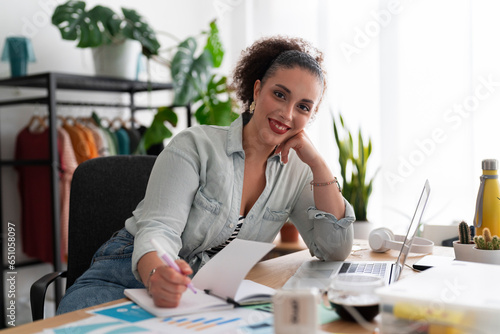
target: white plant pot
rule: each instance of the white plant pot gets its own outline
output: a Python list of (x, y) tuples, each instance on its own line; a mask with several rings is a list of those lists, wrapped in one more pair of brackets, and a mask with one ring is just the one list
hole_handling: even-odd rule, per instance
[(137, 41), (128, 39), (121, 42), (102, 46), (92, 49), (95, 71), (96, 75), (101, 76), (115, 77), (125, 79), (136, 80), (138, 63), (141, 52), (141, 44)]
[(457, 241), (454, 241), (453, 244), (455, 255), (456, 260), (474, 262), (492, 264), (496, 264), (500, 265), (500, 250), (485, 250), (476, 248), (475, 244), (461, 244)]
[(362, 239), (367, 240), (369, 237), (370, 232), (374, 229), (374, 223), (367, 221), (356, 221), (353, 223), (354, 235), (354, 239)]
[(456, 260), (463, 261), (476, 262), (474, 258), (474, 254), (472, 252), (473, 248), (475, 248), (475, 244), (474, 243), (468, 244), (462, 244), (458, 241), (454, 241), (453, 244), (455, 255)]
[(476, 259), (475, 263), (476, 262), (491, 264), (495, 264), (500, 265), (500, 250), (491, 250), (477, 249), (475, 246), (473, 249), (474, 258)]

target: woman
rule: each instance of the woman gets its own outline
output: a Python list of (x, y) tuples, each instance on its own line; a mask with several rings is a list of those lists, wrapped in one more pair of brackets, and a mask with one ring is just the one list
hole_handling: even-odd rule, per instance
[[(189, 281), (189, 277), (235, 237), (271, 243), (288, 217), (294, 222), (312, 254), (323, 260), (344, 260), (351, 251), (353, 238), (351, 223), (355, 220), (352, 208), (343, 198), (337, 180), (303, 130), (317, 111), (326, 88), (326, 83), (321, 65), (322, 55), (303, 40), (275, 37), (258, 41), (244, 51), (233, 75), (233, 85), (245, 112), (228, 127), (200, 126), (187, 129), (176, 135), (158, 157), (152, 172), (145, 197), (120, 231), (97, 251), (90, 269), (72, 285), (61, 302), (58, 314), (121, 298), (124, 289), (146, 287), (158, 307), (176, 307)], [(160, 241), (170, 256), (175, 258), (181, 270), (181, 274), (161, 262), (150, 242), (152, 237)]]

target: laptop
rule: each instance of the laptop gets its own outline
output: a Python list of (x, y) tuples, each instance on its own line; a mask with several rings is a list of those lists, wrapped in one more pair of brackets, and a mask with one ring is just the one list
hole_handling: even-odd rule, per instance
[(285, 284), (283, 288), (298, 288), (315, 287), (321, 289), (327, 288), (332, 278), (339, 273), (350, 273), (376, 275), (383, 277), (386, 285), (390, 284), (398, 280), (404, 267), (409, 251), (411, 247), (427, 203), (430, 192), (429, 180), (426, 180), (413, 216), (396, 262), (386, 261), (332, 261), (328, 262), (316, 260), (308, 261), (303, 263), (296, 272)]

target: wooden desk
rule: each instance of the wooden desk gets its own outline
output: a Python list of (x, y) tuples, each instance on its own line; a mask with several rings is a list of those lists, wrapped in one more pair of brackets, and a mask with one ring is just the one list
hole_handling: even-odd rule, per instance
[[(313, 259), (307, 249), (277, 258), (261, 262), (254, 266), (247, 276), (248, 279), (264, 284), (276, 289), (282, 287), (286, 282), (295, 272), (303, 262)], [(376, 253), (371, 251), (366, 240), (355, 240), (353, 250), (348, 258), (350, 260), (363, 261), (367, 260), (384, 261), (395, 261), (400, 251), (391, 250), (386, 253)], [(371, 333), (357, 324), (340, 320), (322, 326), (323, 330), (328, 332), (355, 333)], [(417, 274), (417, 272), (408, 267), (412, 265), (425, 255), (411, 254), (408, 257), (406, 263), (407, 265), (402, 272), (401, 279), (411, 275)], [(437, 255), (454, 257), (454, 252), (452, 247), (447, 247), (435, 246), (432, 254)]]
[(300, 236), (297, 242), (282, 242), (279, 235), (274, 241), (275, 246), (262, 260), (267, 260), (299, 251), (307, 249), (307, 246), (303, 240)]
[[(310, 255), (308, 250), (303, 250), (259, 263), (248, 273), (247, 278), (277, 289), (283, 286), (288, 279), (292, 276), (301, 264), (305, 261), (313, 259)], [(4, 333), (32, 333), (41, 331), (44, 329), (52, 328), (93, 316), (85, 311), (121, 302), (128, 300), (124, 298), (119, 300), (89, 308), (34, 322), (5, 330)], [(356, 240), (354, 244), (353, 251), (349, 257), (350, 260), (395, 260), (398, 254), (398, 251), (390, 251), (386, 253), (375, 253), (370, 250), (366, 240)], [(356, 324), (342, 321), (337, 321), (324, 325), (322, 329), (329, 332), (356, 333), (370, 333), (365, 330)], [(453, 248), (436, 246), (433, 253), (434, 255), (438, 255), (454, 257)], [(418, 255), (410, 254), (407, 260), (407, 264), (411, 265), (424, 255)], [(402, 278), (416, 273), (408, 267), (403, 270)]]

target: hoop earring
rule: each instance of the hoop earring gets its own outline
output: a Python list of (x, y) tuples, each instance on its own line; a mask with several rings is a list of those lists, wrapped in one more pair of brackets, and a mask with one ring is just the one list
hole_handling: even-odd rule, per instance
[(255, 109), (255, 101), (253, 101), (249, 107), (250, 114), (253, 114)]

